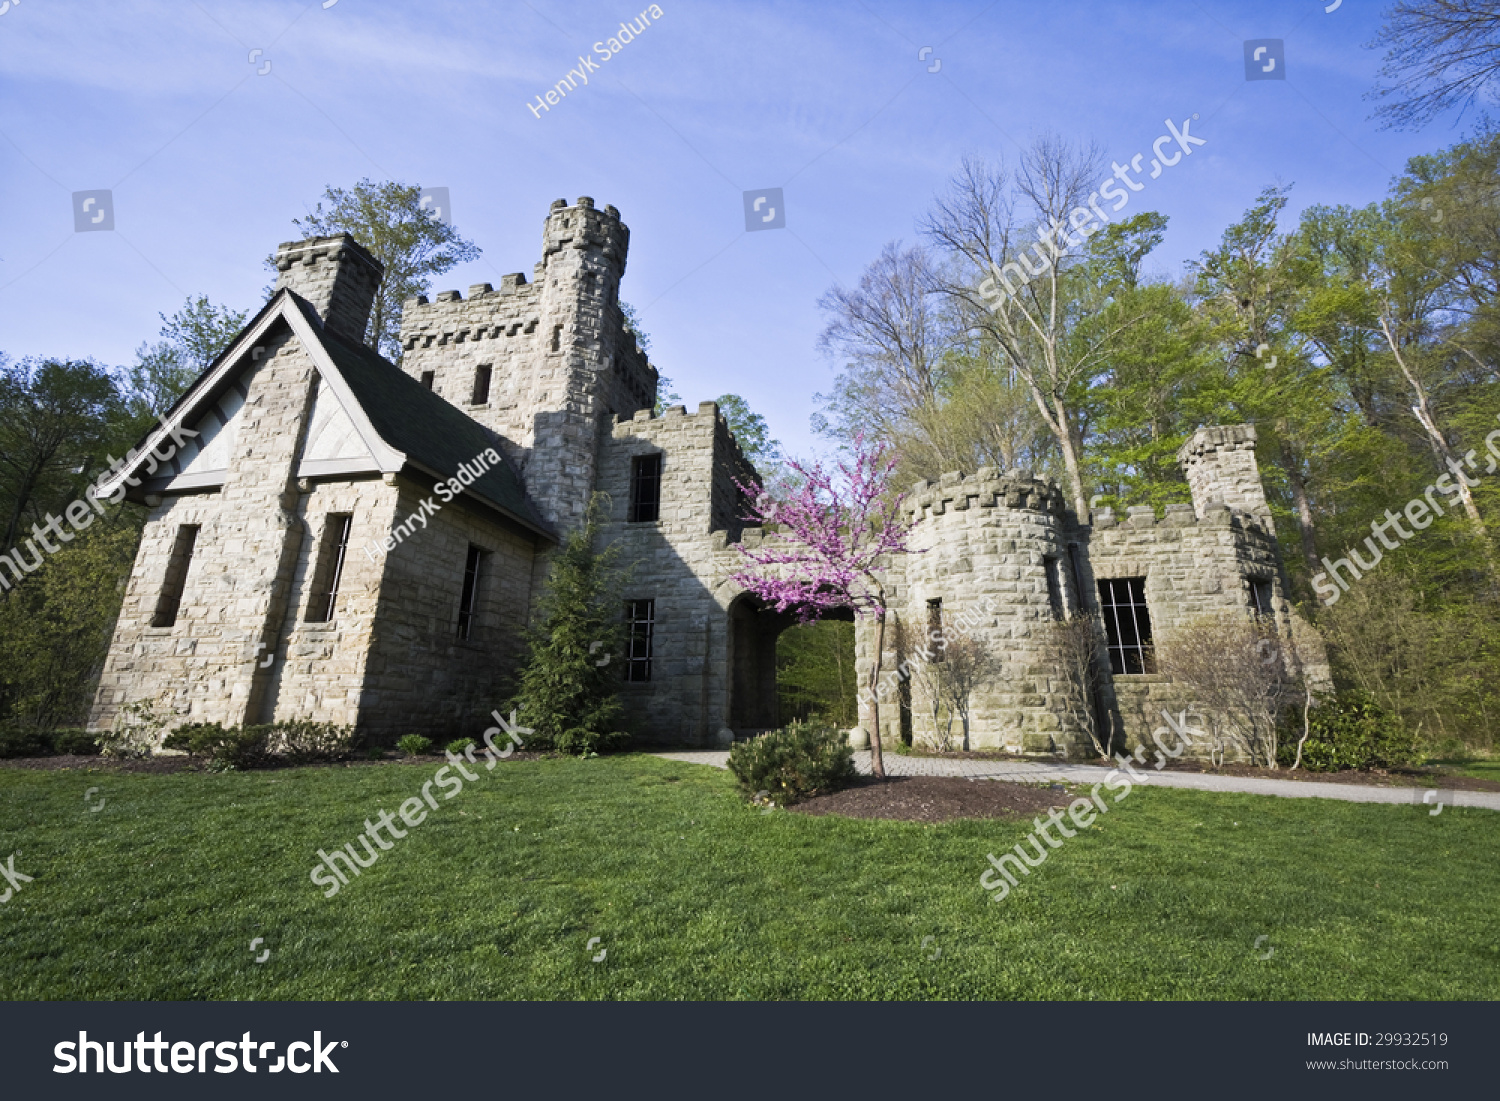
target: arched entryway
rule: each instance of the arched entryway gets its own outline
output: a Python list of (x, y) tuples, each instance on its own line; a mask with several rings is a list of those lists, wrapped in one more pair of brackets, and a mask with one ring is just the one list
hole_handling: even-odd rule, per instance
[[(728, 640), (729, 690), (727, 724), (738, 739), (781, 726), (777, 680), (777, 643), (782, 633), (800, 621), (792, 611), (779, 613), (751, 594), (742, 593), (731, 602), (728, 611)], [(826, 614), (820, 618), (853, 621), (851, 610), (842, 609)]]

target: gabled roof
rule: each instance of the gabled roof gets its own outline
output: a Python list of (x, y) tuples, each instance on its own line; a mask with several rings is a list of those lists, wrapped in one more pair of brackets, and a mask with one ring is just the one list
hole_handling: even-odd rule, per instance
[(557, 538), (526, 493), (522, 479), (506, 454), (500, 437), (410, 377), (368, 347), (347, 340), (324, 328), (313, 306), (285, 287), (275, 295), (170, 409), (139, 446), (136, 459), (100, 485), (100, 496), (109, 496), (145, 463), (147, 452), (170, 440), (171, 430), (194, 423), (256, 358), (254, 351), (281, 322), (288, 325), (306, 349), (328, 388), (348, 415), (381, 472), (417, 471), (439, 481), (456, 476), (460, 468), (493, 447), (503, 459), (469, 484), (465, 494), (498, 511), (533, 532), (553, 541)]

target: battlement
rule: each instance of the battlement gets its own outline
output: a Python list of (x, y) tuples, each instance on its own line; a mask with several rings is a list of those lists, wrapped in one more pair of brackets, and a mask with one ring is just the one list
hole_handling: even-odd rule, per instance
[(608, 204), (602, 210), (596, 209), (593, 198), (583, 196), (571, 207), (562, 199), (553, 200), (545, 223), (542, 264), (548, 267), (554, 255), (565, 249), (595, 249), (613, 265), (616, 279), (624, 273), (629, 242), (629, 230), (620, 219), (618, 209)]
[(323, 320), (325, 327), (348, 339), (362, 343), (375, 295), (384, 271), (383, 265), (348, 233), (279, 244), (273, 261), (278, 271), (276, 289), (289, 289), (309, 302)]
[(1229, 529), (1237, 525), (1265, 532), (1267, 527), (1256, 514), (1228, 505), (1221, 501), (1215, 501), (1206, 505), (1202, 516), (1198, 515), (1193, 505), (1182, 503), (1165, 505), (1165, 515), (1159, 518), (1152, 506), (1128, 506), (1125, 518), (1118, 517), (1112, 508), (1106, 507), (1094, 511), (1092, 527), (1095, 533), (1115, 531), (1148, 530), (1159, 528), (1214, 527)]
[(1002, 472), (992, 467), (981, 467), (972, 475), (956, 472), (945, 473), (937, 483), (924, 480), (916, 483), (903, 506), (915, 523), (929, 516), (939, 516), (949, 511), (962, 511), (971, 508), (1003, 507), (1045, 512), (1060, 516), (1068, 511), (1066, 499), (1057, 484), (1051, 480), (1034, 477), (1029, 471), (1017, 470)]
[[(700, 402), (696, 413), (689, 414), (683, 405), (667, 406), (659, 416), (650, 408), (641, 409), (633, 414), (621, 414), (616, 416), (614, 434), (616, 438), (640, 434), (640, 428), (650, 425), (645, 434), (654, 439), (663, 431), (700, 428), (708, 417), (722, 429), (731, 449), (732, 456), (737, 463), (748, 464), (741, 446), (715, 401)], [(621, 432), (623, 426), (630, 426), (630, 430)]]

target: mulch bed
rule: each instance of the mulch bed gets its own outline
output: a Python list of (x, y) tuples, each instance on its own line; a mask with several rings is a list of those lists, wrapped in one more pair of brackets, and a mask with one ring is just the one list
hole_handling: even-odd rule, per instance
[(1030, 785), (988, 780), (971, 781), (960, 777), (915, 777), (893, 777), (883, 782), (865, 776), (845, 790), (811, 798), (787, 808), (792, 812), (811, 815), (836, 815), (845, 817), (937, 823), (958, 819), (1030, 819), (1047, 813), (1052, 807), (1065, 808), (1075, 796), (1062, 785)]

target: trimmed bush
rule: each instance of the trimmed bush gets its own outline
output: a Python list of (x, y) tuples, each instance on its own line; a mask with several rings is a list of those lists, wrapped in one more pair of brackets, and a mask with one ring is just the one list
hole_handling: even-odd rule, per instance
[(421, 756), (428, 753), (432, 745), (431, 739), (420, 735), (409, 734), (398, 739), (397, 744), (398, 748), (409, 757)]
[(463, 755), (468, 749), (477, 747), (477, 742), (472, 738), (463, 738), (452, 741), (446, 747), (447, 752), (457, 755)]
[(193, 757), (204, 758), (227, 768), (246, 769), (274, 762), (299, 763), (340, 758), (348, 755), (355, 741), (353, 728), (301, 720), (226, 729), (218, 723), (192, 723), (178, 727), (163, 740), (163, 748), (183, 750)]
[(34, 728), (0, 728), (0, 758), (14, 758), (44, 756), (52, 753), (52, 745), (46, 733)]
[(748, 793), (769, 792), (771, 798), (785, 803), (843, 788), (855, 778), (853, 752), (843, 732), (832, 728), (797, 722), (786, 727), (736, 744), (731, 749), (728, 767)]
[[(1313, 772), (1382, 769), (1412, 765), (1420, 762), (1422, 755), (1417, 738), (1405, 730), (1399, 718), (1382, 709), (1369, 694), (1361, 691), (1342, 692), (1309, 711), (1309, 736), (1303, 750), (1302, 767)], [(1288, 767), (1295, 759), (1297, 742), (1302, 735), (1300, 713), (1289, 713), (1288, 728), (1282, 736), (1277, 760)]]
[(54, 732), (52, 739), (55, 752), (64, 755), (99, 755), (101, 748), (97, 736), (85, 730), (79, 729), (64, 729)]

